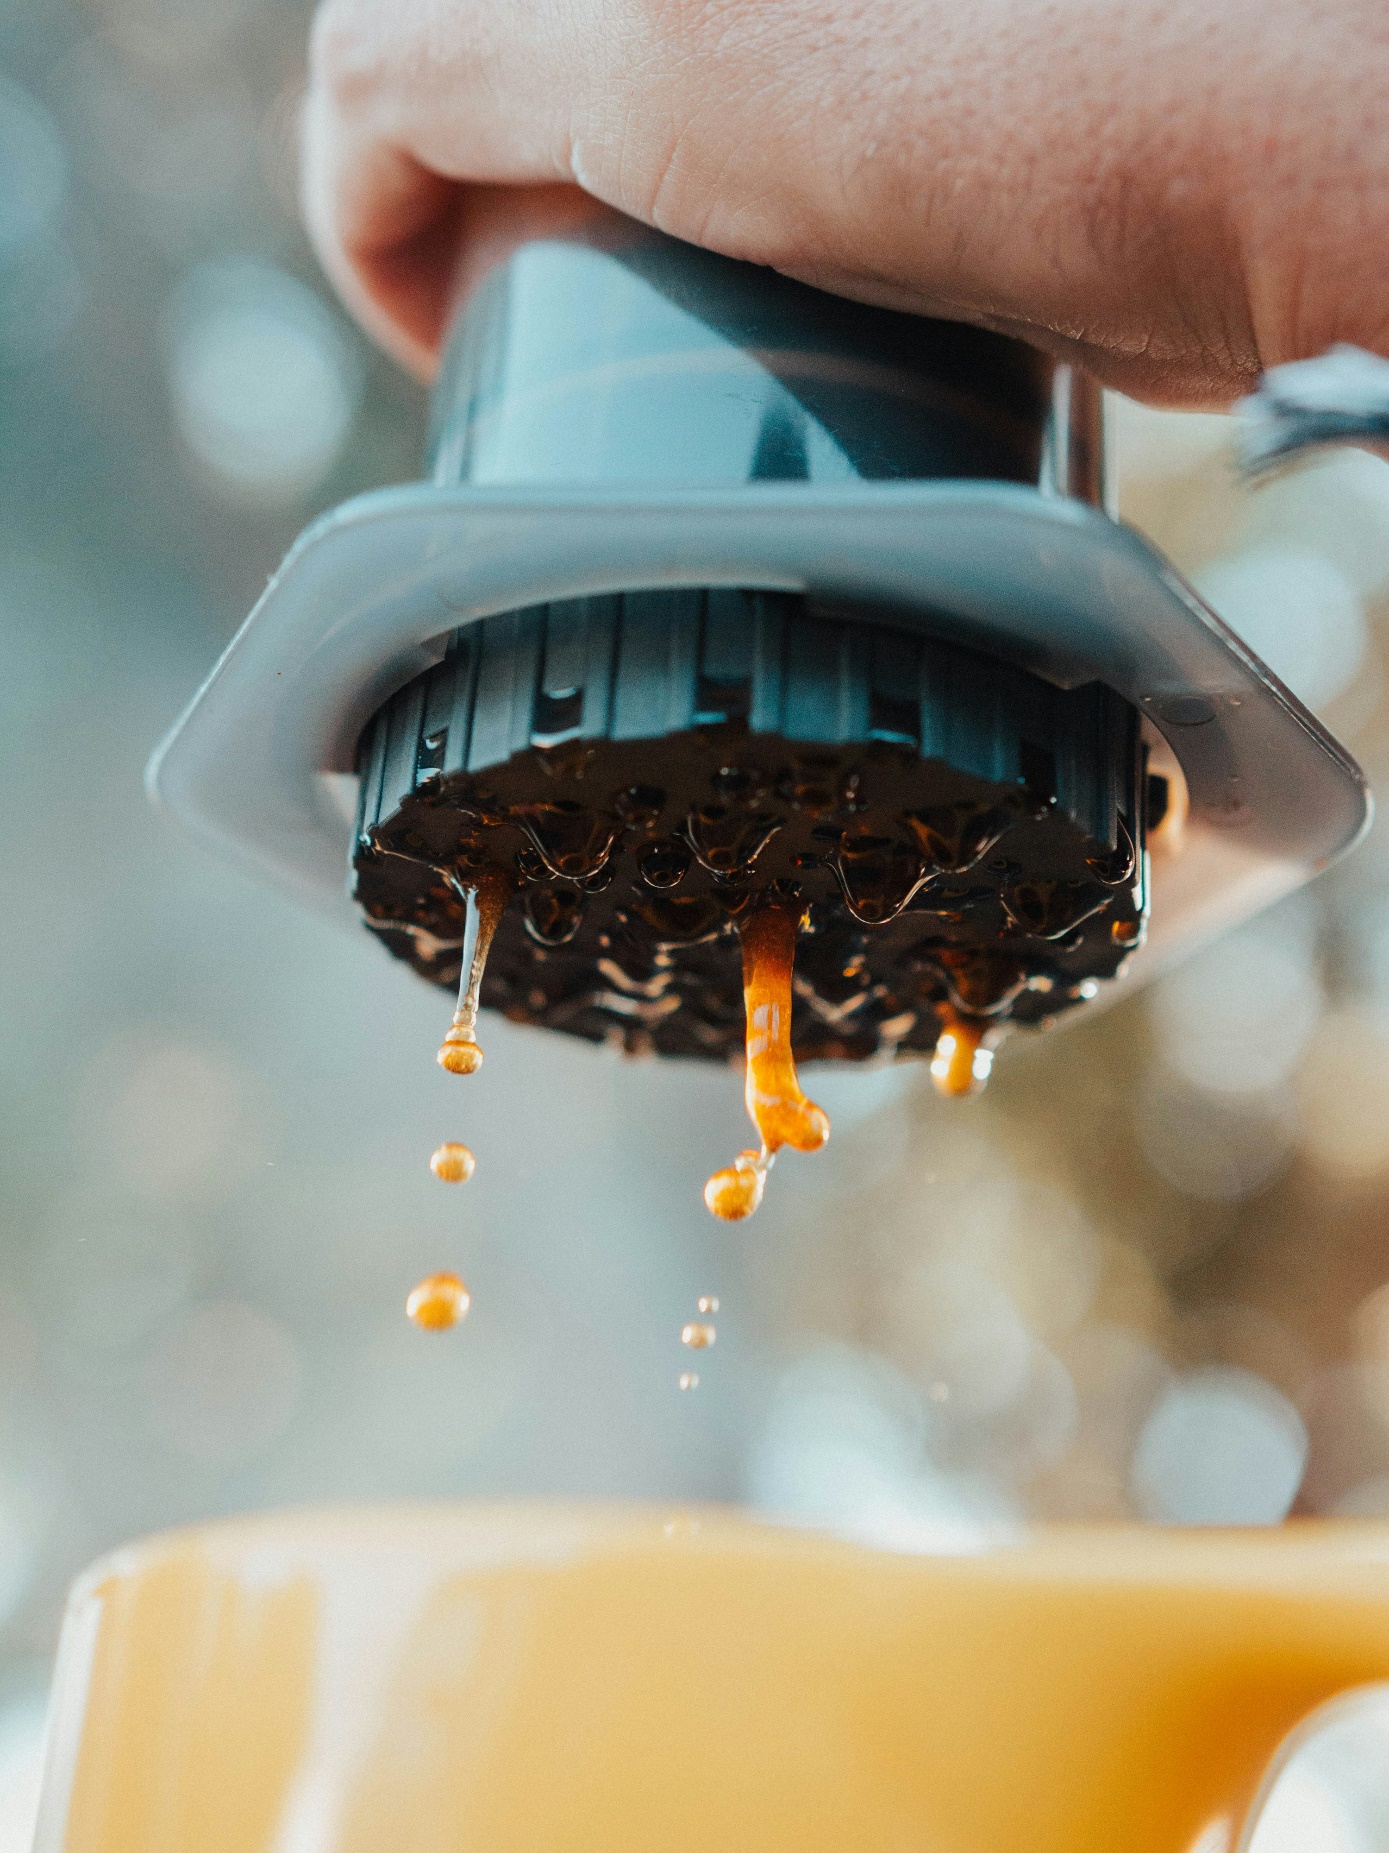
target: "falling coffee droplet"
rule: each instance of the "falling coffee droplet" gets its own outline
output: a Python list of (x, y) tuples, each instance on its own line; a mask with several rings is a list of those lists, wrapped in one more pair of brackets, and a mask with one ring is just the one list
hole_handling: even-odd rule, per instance
[(432, 1331), (447, 1330), (457, 1325), (466, 1315), (470, 1306), (470, 1294), (460, 1277), (450, 1272), (441, 1272), (427, 1277), (418, 1283), (407, 1298), (406, 1311), (409, 1318), (422, 1329)]
[(800, 914), (795, 908), (777, 904), (754, 908), (738, 921), (743, 955), (746, 1050), (745, 1105), (762, 1141), (761, 1152), (744, 1151), (730, 1168), (715, 1173), (705, 1186), (705, 1205), (720, 1220), (740, 1220), (752, 1214), (761, 1202), (768, 1170), (778, 1151), (786, 1144), (803, 1153), (819, 1150), (829, 1138), (830, 1124), (823, 1110), (805, 1097), (798, 1080), (791, 1045), (793, 965)]
[(697, 1311), (702, 1314), (716, 1314), (720, 1308), (720, 1302), (718, 1296), (704, 1295), (697, 1299)]
[(981, 1091), (987, 1081), (992, 1064), (992, 1052), (984, 1046), (983, 1038), (988, 1025), (957, 1016), (952, 1013), (946, 1019), (938, 1039), (930, 1070), (937, 1091), (945, 1097), (960, 1098)]
[(689, 1349), (700, 1350), (712, 1348), (717, 1341), (717, 1329), (712, 1323), (702, 1322), (690, 1322), (683, 1327), (681, 1333), (681, 1343)]
[(467, 893), (459, 999), (452, 1024), (436, 1057), (440, 1065), (452, 1074), (465, 1075), (475, 1073), (483, 1063), (483, 1053), (475, 1038), (481, 986), (489, 950), (513, 887), (509, 878), (497, 871), (488, 871)]
[(436, 1178), (447, 1183), (461, 1183), (469, 1181), (474, 1173), (476, 1165), (475, 1155), (467, 1145), (456, 1142), (445, 1142), (435, 1150), (430, 1159), (430, 1168)]
[(723, 1221), (740, 1221), (753, 1214), (761, 1203), (771, 1159), (759, 1152), (749, 1150), (740, 1154), (733, 1166), (718, 1171), (709, 1178), (704, 1189), (704, 1202), (711, 1214)]
[(686, 1392), (692, 1391), (698, 1388), (700, 1383), (700, 1378), (697, 1373), (687, 1372), (679, 1374), (678, 1386), (681, 1391)]

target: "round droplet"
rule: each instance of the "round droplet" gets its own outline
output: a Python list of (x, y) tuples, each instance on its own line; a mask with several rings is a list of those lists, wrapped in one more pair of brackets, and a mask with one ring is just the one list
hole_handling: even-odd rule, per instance
[(435, 1150), (430, 1159), (430, 1168), (436, 1178), (447, 1183), (464, 1183), (472, 1177), (476, 1164), (475, 1155), (466, 1144), (455, 1142), (445, 1142)]
[(715, 1325), (705, 1322), (690, 1322), (683, 1327), (681, 1333), (681, 1341), (687, 1348), (698, 1350), (712, 1348), (718, 1338)]
[(704, 1295), (697, 1299), (697, 1311), (702, 1314), (716, 1314), (720, 1309), (720, 1302), (718, 1296)]
[(416, 1285), (407, 1298), (406, 1313), (415, 1324), (425, 1330), (436, 1331), (446, 1330), (458, 1324), (466, 1315), (470, 1306), (470, 1294), (460, 1277), (450, 1272), (441, 1272), (427, 1277)]
[(466, 1029), (450, 1028), (438, 1052), (437, 1061), (450, 1074), (469, 1075), (481, 1068), (483, 1061), (483, 1051)]
[(638, 875), (643, 882), (654, 889), (665, 890), (678, 886), (689, 869), (692, 855), (688, 846), (673, 838), (650, 844), (637, 858)]
[(693, 1391), (699, 1387), (700, 1379), (697, 1373), (687, 1372), (681, 1374), (678, 1379), (678, 1387), (685, 1392)]
[(748, 1152), (741, 1155), (734, 1165), (716, 1172), (707, 1181), (704, 1192), (704, 1201), (710, 1213), (720, 1220), (737, 1221), (751, 1216), (760, 1205), (765, 1187), (765, 1173), (758, 1162), (759, 1154)]
[(929, 1070), (938, 1092), (947, 1097), (960, 1098), (979, 1091), (987, 1081), (992, 1065), (992, 1052), (983, 1046), (981, 1028), (976, 1024), (960, 1021), (948, 1025), (941, 1032)]

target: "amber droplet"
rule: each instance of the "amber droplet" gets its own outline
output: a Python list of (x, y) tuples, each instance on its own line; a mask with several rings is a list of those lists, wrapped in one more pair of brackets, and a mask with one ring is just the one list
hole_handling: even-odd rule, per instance
[(488, 953), (514, 885), (510, 877), (498, 871), (487, 871), (467, 894), (459, 1000), (451, 1026), (436, 1057), (440, 1066), (452, 1074), (467, 1075), (476, 1072), (482, 1065), (483, 1053), (475, 1038), (481, 989)]
[(678, 1386), (681, 1391), (688, 1392), (697, 1389), (700, 1383), (699, 1374), (692, 1372), (680, 1373), (678, 1380)]
[(984, 1026), (952, 1015), (938, 1037), (930, 1071), (938, 1092), (946, 1097), (959, 1098), (981, 1091), (987, 1080), (992, 1063), (992, 1054), (983, 1044)]
[(767, 1166), (758, 1152), (746, 1151), (740, 1155), (733, 1166), (718, 1171), (709, 1178), (704, 1188), (704, 1201), (711, 1214), (723, 1221), (740, 1221), (753, 1214), (759, 1206), (764, 1192)]
[(690, 1349), (699, 1350), (712, 1348), (717, 1340), (717, 1331), (713, 1324), (705, 1322), (690, 1322), (683, 1327), (681, 1333), (681, 1343)]
[(460, 1277), (450, 1272), (440, 1272), (425, 1278), (410, 1292), (406, 1304), (407, 1315), (421, 1329), (433, 1331), (447, 1330), (458, 1324), (466, 1315), (470, 1306), (470, 1294)]
[(1126, 947), (1134, 947), (1143, 943), (1144, 935), (1144, 923), (1140, 920), (1113, 920), (1111, 927), (1111, 936), (1114, 943)]
[(446, 1036), (437, 1056), (437, 1061), (447, 1072), (458, 1075), (468, 1075), (478, 1071), (484, 1060), (483, 1051), (466, 1028), (455, 1021)]
[(697, 1311), (702, 1314), (708, 1314), (717, 1313), (720, 1308), (720, 1302), (718, 1296), (704, 1295), (697, 1299)]
[(430, 1159), (430, 1168), (436, 1178), (447, 1183), (464, 1183), (474, 1175), (476, 1164), (475, 1155), (467, 1145), (456, 1142), (445, 1142), (435, 1150)]

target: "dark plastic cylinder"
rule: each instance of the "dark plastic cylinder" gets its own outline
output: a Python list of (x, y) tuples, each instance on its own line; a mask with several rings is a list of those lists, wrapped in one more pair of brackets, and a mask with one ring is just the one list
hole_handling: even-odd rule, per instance
[(698, 249), (608, 212), (598, 212), (512, 244), (478, 281), (460, 311), (436, 389), (432, 471), (439, 484), (721, 487), (752, 481), (842, 483), (860, 480), (988, 479), (1039, 487), (1047, 471), (1054, 366), (1028, 345), (989, 331), (850, 303), (764, 269)]

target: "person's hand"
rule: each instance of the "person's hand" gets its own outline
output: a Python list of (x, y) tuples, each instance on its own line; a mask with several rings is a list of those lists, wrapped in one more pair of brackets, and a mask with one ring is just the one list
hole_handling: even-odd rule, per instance
[(1384, 0), (324, 0), (315, 24), (304, 124), (304, 196), (309, 229), (328, 272), (365, 325), (420, 374), (432, 370), (480, 185), (568, 182), (665, 231), (860, 300), (978, 323), (1024, 336), (1129, 393), (1171, 404), (1227, 404), (1265, 366), (1319, 352), (1340, 339), (1389, 354), (1389, 9)]

